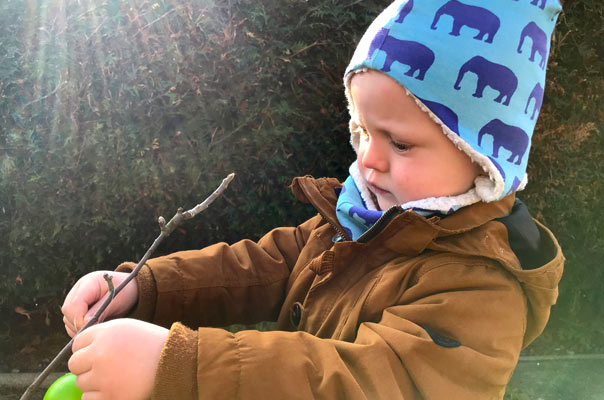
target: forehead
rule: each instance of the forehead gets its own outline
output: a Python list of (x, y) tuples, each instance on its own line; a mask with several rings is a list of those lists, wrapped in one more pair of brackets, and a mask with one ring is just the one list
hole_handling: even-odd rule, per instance
[(368, 70), (366, 71), (358, 72), (353, 75), (350, 82), (351, 86), (351, 91), (357, 95), (367, 93), (387, 95), (406, 95), (406, 91), (402, 85), (386, 74), (382, 72), (374, 70)]
[(412, 96), (407, 94), (406, 89), (399, 83), (389, 76), (379, 71), (371, 70), (357, 73), (351, 78), (350, 85), (350, 91), (354, 108), (358, 115), (362, 121), (368, 119), (367, 123), (388, 120), (400, 120), (402, 119), (413, 120), (429, 118), (419, 107)]

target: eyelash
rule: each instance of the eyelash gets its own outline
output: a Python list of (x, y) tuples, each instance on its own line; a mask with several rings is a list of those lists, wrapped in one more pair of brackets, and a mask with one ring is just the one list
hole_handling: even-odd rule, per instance
[(396, 141), (391, 140), (392, 145), (399, 151), (405, 151), (409, 150), (410, 146), (404, 143), (394, 142)]
[[(401, 152), (408, 151), (411, 147), (407, 144), (398, 142), (391, 139), (390, 141), (392, 145), (397, 151)], [(366, 141), (369, 137), (369, 133), (365, 128), (361, 127), (359, 127), (362, 138), (363, 137)]]

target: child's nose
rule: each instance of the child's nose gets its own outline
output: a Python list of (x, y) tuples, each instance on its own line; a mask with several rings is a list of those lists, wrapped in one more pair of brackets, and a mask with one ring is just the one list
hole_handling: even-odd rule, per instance
[(364, 149), (361, 159), (363, 166), (368, 169), (373, 169), (382, 172), (388, 170), (388, 163), (386, 151), (387, 151), (382, 140), (374, 136), (364, 143)]

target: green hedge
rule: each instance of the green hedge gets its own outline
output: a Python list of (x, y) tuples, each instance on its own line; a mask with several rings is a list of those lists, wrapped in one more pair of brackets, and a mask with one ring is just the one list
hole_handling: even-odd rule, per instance
[[(224, 198), (168, 239), (159, 252), (201, 247), (219, 240), (234, 241), (244, 237), (256, 238), (276, 225), (294, 224), (313, 214), (314, 210), (295, 201), (286, 187), (293, 177), (306, 174), (344, 178), (354, 154), (348, 144), (347, 113), (341, 82), (342, 74), (365, 27), (389, 1), (216, 0), (100, 1), (3, 0), (0, 6), (0, 228), (0, 321), (13, 314), (15, 306), (54, 314), (66, 291), (84, 273), (139, 258), (157, 234), (156, 217), (170, 217), (179, 206), (189, 207), (200, 201), (232, 170), (238, 175)], [(576, 315), (589, 314), (604, 300), (603, 273), (598, 267), (604, 256), (603, 212), (596, 202), (602, 193), (602, 56), (598, 41), (603, 19), (600, 0), (567, 2), (558, 30), (548, 74), (549, 83), (529, 168), (530, 185), (521, 196), (558, 235), (569, 260), (557, 314), (576, 321)]]

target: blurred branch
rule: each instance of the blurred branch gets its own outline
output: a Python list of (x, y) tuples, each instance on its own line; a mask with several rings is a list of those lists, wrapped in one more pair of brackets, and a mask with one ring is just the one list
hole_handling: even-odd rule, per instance
[(62, 80), (62, 76), (59, 77), (59, 82), (60, 82), (54, 90), (46, 95), (23, 105), (23, 109), (24, 109), (31, 105), (44, 100), (53, 95), (59, 91), (61, 87), (67, 83), (67, 81), (60, 81)]
[(136, 37), (143, 32), (142, 31), (146, 29), (150, 26), (156, 23), (178, 9), (183, 8), (181, 7), (176, 7), (163, 14), (163, 15), (152, 21), (146, 25), (140, 28), (138, 31), (134, 36), (135, 37)]

